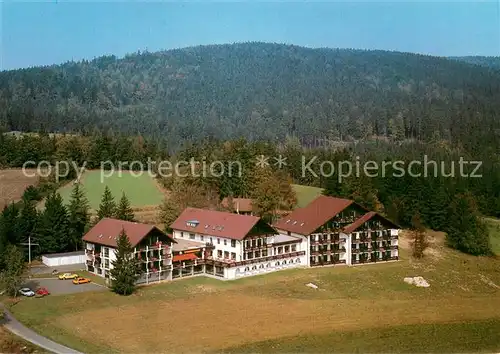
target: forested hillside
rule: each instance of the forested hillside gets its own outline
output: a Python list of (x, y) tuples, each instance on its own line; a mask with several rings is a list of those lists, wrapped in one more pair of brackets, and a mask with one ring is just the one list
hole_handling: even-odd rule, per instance
[(491, 68), (500, 70), (500, 57), (484, 56), (464, 56), (462, 57), (451, 57), (451, 59), (453, 59), (469, 63), (471, 64), (483, 66)]
[(42, 129), (46, 131), (89, 132), (95, 128), (132, 133), (139, 133), (167, 141), (169, 147), (177, 147), (180, 142), (209, 137), (227, 139), (244, 136), (250, 139), (275, 140), (292, 134), (306, 141), (321, 138), (346, 141), (384, 135), (398, 141), (411, 138), (423, 140), (447, 140), (470, 151), (500, 151), (500, 74), (490, 69), (448, 59), (397, 52), (321, 49), (310, 49), (287, 45), (256, 43), (241, 44), (204, 46), (153, 53), (137, 53), (121, 59), (111, 56), (75, 63), (10, 71), (0, 73), (0, 125), (4, 130), (29, 131)]

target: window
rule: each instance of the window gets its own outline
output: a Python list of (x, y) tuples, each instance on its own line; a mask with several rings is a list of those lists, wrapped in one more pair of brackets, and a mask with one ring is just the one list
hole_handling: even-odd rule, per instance
[(217, 256), (218, 258), (222, 258), (222, 250), (218, 250), (217, 252)]
[(264, 267), (264, 266), (262, 263), (259, 267), (259, 269), (263, 269)]
[(252, 257), (252, 252), (247, 252), (246, 257), (246, 259), (251, 259)]
[(231, 258), (232, 260), (236, 260), (236, 253), (232, 252), (231, 254)]
[(300, 263), (300, 258), (297, 258), (295, 262), (298, 263)]
[(245, 271), (249, 271), (250, 269), (251, 268), (247, 267), (246, 266)]
[(230, 252), (226, 251), (224, 253), (224, 258), (228, 259), (229, 257), (229, 253)]
[(289, 246), (285, 246), (285, 253), (291, 252), (290, 251), (290, 247)]
[(250, 248), (250, 242), (251, 241), (247, 240), (245, 242), (245, 248)]
[(271, 267), (271, 263), (267, 263), (266, 266), (266, 268), (270, 268)]
[(217, 242), (217, 244), (220, 244), (220, 239), (218, 237)]
[(268, 255), (267, 250), (268, 249), (264, 249), (262, 252), (262, 257), (266, 257)]
[(224, 239), (224, 245), (227, 246), (227, 241), (228, 240)]
[(213, 239), (214, 238), (210, 237), (210, 243), (213, 244)]
[(256, 241), (257, 240), (253, 239), (251, 241), (251, 245), (252, 249), (254, 247), (256, 247)]
[(109, 248), (105, 247), (107, 248), (104, 248), (104, 257), (109, 257)]
[(258, 239), (257, 240), (257, 246), (260, 247), (262, 246), (262, 239), (260, 238)]
[(182, 231), (180, 234), (180, 237), (184, 238), (182, 237), (184, 237), (184, 233)]
[(287, 233), (288, 236), (291, 236), (291, 232), (289, 230)]
[(281, 263), (284, 265), (288, 264), (287, 263), (287, 261), (285, 260)]
[(257, 268), (258, 267), (254, 266), (253, 265), (252, 270), (256, 270)]
[(190, 232), (189, 237), (192, 241), (193, 240), (195, 239), (195, 234), (191, 233)]
[(275, 265), (275, 266), (279, 266), (280, 264), (280, 262), (276, 262)]
[(236, 247), (236, 240), (231, 240), (231, 247)]
[(291, 246), (291, 251), (294, 252), (296, 251), (296, 245), (295, 244)]
[(104, 263), (104, 267), (105, 269), (109, 269), (109, 261), (107, 258)]
[(257, 258), (261, 256), (260, 253), (262, 252), (258, 251), (255, 251), (255, 257)]
[(200, 240), (203, 241), (204, 241), (204, 236), (202, 235), (200, 235)]

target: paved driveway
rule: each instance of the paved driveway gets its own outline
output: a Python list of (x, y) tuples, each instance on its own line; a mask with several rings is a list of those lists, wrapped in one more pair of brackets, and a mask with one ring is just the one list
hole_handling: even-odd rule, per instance
[(51, 294), (52, 295), (60, 295), (78, 293), (82, 292), (97, 291), (102, 291), (109, 290), (105, 287), (94, 283), (81, 284), (77, 285), (73, 284), (71, 280), (47, 279), (41, 278), (39, 279), (33, 278), (25, 282), (27, 283), (22, 286), (26, 286), (30, 288), (34, 291), (39, 287), (46, 287)]
[(51, 271), (57, 270), (58, 273), (71, 272), (75, 272), (86, 269), (85, 264), (80, 264), (64, 265), (60, 266), (50, 267), (42, 265), (36, 266), (31, 267), (30, 270), (31, 274), (49, 274), (53, 272)]

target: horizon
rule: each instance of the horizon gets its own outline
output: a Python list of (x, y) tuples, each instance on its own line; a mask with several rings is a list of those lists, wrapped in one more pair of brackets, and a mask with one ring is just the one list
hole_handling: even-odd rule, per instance
[(474, 3), (466, 2), (431, 3), (427, 2), (365, 3), (284, 3), (280, 2), (270, 3), (189, 3), (168, 2), (158, 3), (140, 3), (133, 1), (122, 3), (88, 3), (84, 4), (61, 0), (35, 3), (5, 2), (0, 5), (2, 24), (0, 71), (56, 65), (113, 55), (119, 58), (141, 51), (151, 53), (199, 46), (254, 42), (283, 44), (315, 49), (322, 48), (390, 51), (442, 57), (482, 56), (489, 57), (500, 57), (500, 4), (492, 1)]
[(150, 51), (146, 49), (133, 52), (129, 52), (122, 55), (116, 55), (111, 53), (93, 57), (91, 58), (83, 58), (76, 60), (69, 60), (64, 62), (49, 64), (9, 69), (0, 69), (1, 72), (30, 69), (31, 68), (39, 68), (57, 66), (73, 63), (91, 62), (100, 58), (106, 57), (115, 56), (117, 61), (124, 59), (128, 56), (137, 55), (135, 54), (142, 55), (148, 53), (150, 54), (161, 53), (178, 50), (186, 50), (192, 48), (216, 46), (227, 46), (245, 44), (260, 44), (284, 46), (292, 46), (306, 49), (315, 50), (325, 49), (328, 50), (362, 51), (373, 52), (377, 51), (382, 52), (418, 55), (444, 59), (463, 58), (500, 58), (500, 55), (476, 55), (454, 56), (443, 56), (414, 52), (407, 52), (394, 50), (378, 49), (349, 48), (327, 47), (311, 47), (289, 43), (264, 42), (262, 41), (251, 41), (246, 42), (241, 42), (195, 45), (177, 48), (161, 49)]

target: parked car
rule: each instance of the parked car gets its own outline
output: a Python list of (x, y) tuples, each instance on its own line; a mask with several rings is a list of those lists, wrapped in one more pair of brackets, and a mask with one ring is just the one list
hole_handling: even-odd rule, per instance
[(77, 284), (75, 285), (89, 283), (92, 281), (90, 279), (81, 277), (79, 277), (73, 280), (73, 284)]
[(78, 278), (78, 275), (73, 273), (66, 273), (59, 275), (58, 279), (59, 278), (61, 280), (74, 279)]
[(24, 296), (31, 297), (35, 295), (35, 294), (31, 289), (26, 287), (27, 288), (22, 288), (19, 290), (20, 294), (22, 294)]
[(48, 288), (42, 287), (38, 289), (37, 289), (36, 293), (36, 297), (43, 297), (51, 294), (50, 293), (47, 289)]

